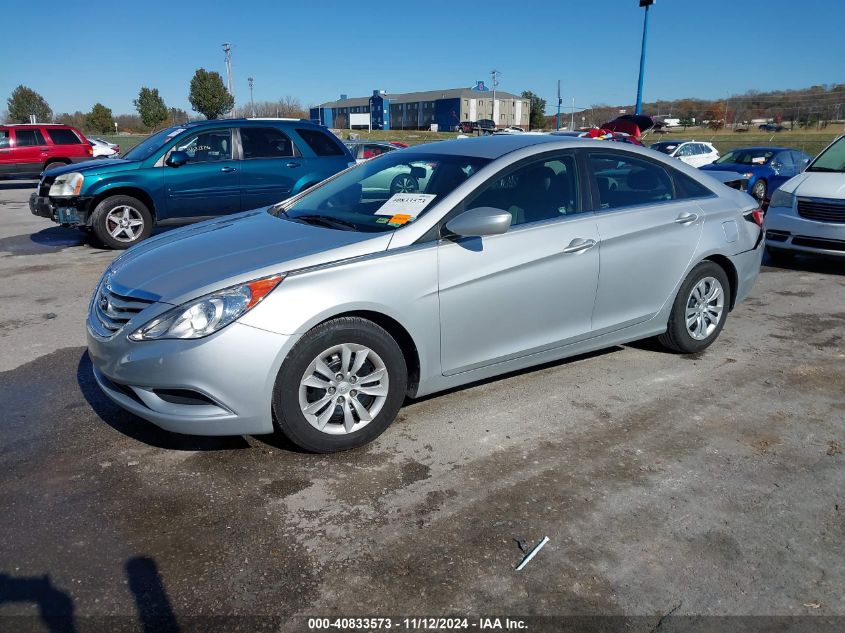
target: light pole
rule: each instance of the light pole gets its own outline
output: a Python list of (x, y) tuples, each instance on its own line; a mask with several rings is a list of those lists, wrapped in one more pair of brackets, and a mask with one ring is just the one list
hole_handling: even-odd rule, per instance
[(248, 81), (250, 92), (250, 100), (252, 117), (255, 118), (256, 114), (254, 104), (253, 96), (254, 78), (250, 76), (248, 77)]
[(635, 114), (641, 114), (642, 108), (642, 95), (646, 49), (648, 29), (648, 25), (649, 7), (657, 0), (639, 0), (639, 6), (645, 8), (645, 11), (642, 42), (639, 75)]
[(494, 129), (498, 129), (498, 122), (496, 119), (496, 112), (495, 108), (496, 98), (496, 88), (499, 82), (498, 79), (501, 73), (495, 69), (491, 71), (493, 98), (492, 104), (491, 115), (494, 122)]
[(236, 109), (234, 103), (234, 92), (232, 79), (231, 58), (231, 50), (232, 48), (230, 43), (224, 43), (222, 46), (224, 52), (227, 76), (228, 90), (233, 99), (233, 106), (230, 114), (230, 118), (234, 118)]

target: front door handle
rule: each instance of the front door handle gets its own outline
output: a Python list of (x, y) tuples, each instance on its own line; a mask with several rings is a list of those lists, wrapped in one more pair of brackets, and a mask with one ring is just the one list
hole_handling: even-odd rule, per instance
[(592, 239), (577, 238), (572, 240), (568, 246), (563, 249), (563, 253), (568, 254), (579, 253), (590, 249), (595, 246), (597, 242)]
[(228, 166), (225, 166), (220, 169), (221, 172), (226, 173), (231, 173), (236, 171), (236, 168)]
[(676, 223), (685, 225), (690, 224), (694, 222), (698, 219), (698, 215), (691, 213), (682, 213), (673, 221)]
[(286, 167), (291, 168), (295, 168), (300, 166), (300, 163), (294, 162), (288, 162), (287, 164), (286, 162)]

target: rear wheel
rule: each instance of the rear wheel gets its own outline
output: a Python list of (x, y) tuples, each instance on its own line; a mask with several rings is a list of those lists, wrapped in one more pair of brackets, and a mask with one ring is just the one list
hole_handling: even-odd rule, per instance
[(97, 206), (92, 214), (91, 223), (94, 232), (98, 240), (108, 248), (117, 249), (126, 249), (151, 235), (153, 221), (152, 215), (144, 203), (130, 196), (119, 195), (104, 199)]
[(45, 171), (59, 167), (62, 167), (71, 164), (67, 161), (59, 160), (56, 160), (45, 163), (43, 171)]
[(279, 428), (293, 443), (311, 452), (325, 453), (351, 449), (368, 443), (380, 435), (393, 421), (404, 399), (407, 386), (407, 367), (400, 347), (388, 332), (371, 321), (356, 317), (343, 317), (319, 325), (305, 335), (290, 352), (277, 376), (273, 400), (276, 422)]
[(658, 337), (661, 344), (671, 350), (683, 353), (694, 353), (702, 351), (711, 345), (719, 335), (725, 323), (730, 303), (730, 285), (727, 276), (722, 268), (714, 262), (704, 261), (697, 265), (690, 273), (682, 285), (674, 302), (667, 326), (667, 331)]

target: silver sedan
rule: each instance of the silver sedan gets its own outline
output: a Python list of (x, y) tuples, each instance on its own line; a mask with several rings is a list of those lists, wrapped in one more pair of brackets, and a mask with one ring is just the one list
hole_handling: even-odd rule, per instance
[[(390, 425), (405, 400), (572, 355), (655, 336), (670, 350), (688, 354), (702, 351), (718, 337), (732, 308), (746, 297), (758, 274), (762, 255), (762, 215), (752, 197), (727, 187), (697, 170), (651, 150), (616, 143), (538, 135), (510, 135), (442, 142), (396, 151), (348, 170), (276, 206), (213, 220), (160, 235), (127, 251), (107, 269), (92, 298), (87, 322), (89, 350), (99, 387), (120, 406), (168, 430), (199, 435), (262, 434), (278, 429), (303, 448), (319, 453), (347, 449), (372, 441)], [(422, 162), (430, 168), (418, 191), (397, 193), (366, 186), (386, 171), (416, 168)]]

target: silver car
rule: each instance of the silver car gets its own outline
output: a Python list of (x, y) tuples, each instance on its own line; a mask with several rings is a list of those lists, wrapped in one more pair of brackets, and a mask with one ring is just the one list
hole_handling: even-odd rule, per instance
[[(393, 152), (352, 168), (276, 206), (222, 218), (162, 234), (127, 251), (108, 268), (94, 293), (87, 321), (89, 351), (98, 385), (120, 406), (168, 430), (201, 435), (283, 433), (303, 448), (319, 453), (347, 449), (372, 441), (390, 425), (405, 400), (557, 359), (656, 335), (671, 350), (692, 354), (710, 346), (724, 326), (729, 311), (747, 295), (758, 274), (762, 253), (762, 216), (753, 199), (674, 159), (632, 145), (528, 134), (440, 142)], [(392, 193), (362, 186), (381, 172), (421, 163), (432, 170), (418, 193)]]

